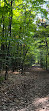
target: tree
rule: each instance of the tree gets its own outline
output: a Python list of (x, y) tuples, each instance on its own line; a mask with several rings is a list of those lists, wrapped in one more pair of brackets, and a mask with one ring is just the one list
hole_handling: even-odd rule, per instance
[[(34, 1), (32, 0), (23, 0), (19, 1), (13, 0), (2, 0), (4, 1), (0, 1), (1, 4), (0, 7), (1, 12), (0, 17), (0, 25), (1, 29), (0, 30), (1, 34), (0, 47), (0, 52), (1, 60), (0, 60), (2, 64), (0, 67), (4, 69), (6, 69), (5, 78), (6, 80), (6, 77), (7, 79), (6, 74), (9, 72), (6, 70), (11, 69), (14, 71), (16, 69), (22, 69), (22, 73), (23, 73), (24, 67), (28, 60), (27, 61), (27, 57), (30, 58), (30, 61), (33, 60), (33, 62), (37, 62), (35, 61), (38, 60), (38, 57), (40, 60), (40, 50), (42, 54), (42, 57), (41, 57), (43, 60), (43, 49), (45, 45), (46, 49), (47, 52), (44, 51), (44, 53), (46, 53), (47, 54), (46, 57), (47, 59), (48, 54), (48, 49), (47, 47), (49, 47), (48, 44), (48, 38), (45, 39), (46, 34), (48, 30), (48, 28), (44, 29), (44, 32), (43, 30), (43, 26), (42, 29), (40, 25), (39, 30), (38, 32), (37, 29), (37, 25), (38, 21), (37, 20), (36, 25), (34, 22), (36, 18), (37, 14), (42, 12), (42, 13), (45, 17), (47, 14), (46, 10), (41, 7), (41, 6), (44, 2), (44, 0), (39, 1), (39, 0)], [(41, 40), (41, 34), (43, 38)], [(33, 63), (28, 62), (31, 64)], [(44, 34), (45, 32), (45, 36)], [(36, 60), (35, 59), (36, 57)]]

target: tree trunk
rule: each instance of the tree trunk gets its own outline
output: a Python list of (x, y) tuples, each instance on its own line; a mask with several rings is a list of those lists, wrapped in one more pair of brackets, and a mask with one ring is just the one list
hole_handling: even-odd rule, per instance
[(48, 49), (47, 39), (46, 41), (46, 71), (47, 69), (47, 61), (48, 63), (47, 59)]
[(6, 63), (6, 69), (5, 76), (5, 80), (9, 79), (8, 78), (8, 67)]

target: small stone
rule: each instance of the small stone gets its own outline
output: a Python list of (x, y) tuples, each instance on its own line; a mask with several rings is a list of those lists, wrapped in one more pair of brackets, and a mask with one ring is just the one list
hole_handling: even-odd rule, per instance
[(45, 109), (44, 107), (43, 109)]

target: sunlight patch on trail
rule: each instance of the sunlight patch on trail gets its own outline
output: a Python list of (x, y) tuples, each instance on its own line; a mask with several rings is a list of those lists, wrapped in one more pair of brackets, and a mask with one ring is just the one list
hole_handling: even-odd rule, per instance
[(37, 98), (34, 100), (34, 104), (37, 109), (35, 110), (38, 111), (49, 111), (49, 94), (47, 97), (41, 98)]
[(19, 111), (26, 111), (26, 108), (22, 108), (24, 109), (16, 110)]

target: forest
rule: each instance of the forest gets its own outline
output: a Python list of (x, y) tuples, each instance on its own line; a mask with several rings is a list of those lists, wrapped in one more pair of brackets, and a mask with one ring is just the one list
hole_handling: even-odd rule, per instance
[[(10, 94), (12, 93), (10, 91), (12, 91), (13, 96), (15, 94), (16, 97), (16, 94), (14, 93), (17, 92), (17, 95), (19, 95), (21, 97), (21, 95), (19, 95), (19, 91), (17, 91), (19, 89), (21, 94), (23, 91), (21, 92), (21, 87), (25, 94), (24, 95), (25, 95), (23, 99), (25, 99), (25, 97), (28, 94), (27, 91), (31, 91), (29, 90), (29, 86), (31, 89), (34, 90), (34, 89), (31, 88), (31, 85), (34, 84), (34, 83), (31, 83), (31, 82), (33, 82), (34, 80), (32, 81), (32, 79), (35, 79), (35, 82), (36, 82), (36, 76), (37, 76), (38, 83), (37, 84), (39, 84), (40, 89), (41, 87), (43, 88), (44, 87), (45, 88), (45, 86), (40, 86), (39, 81), (40, 81), (40, 76), (43, 79), (41, 76), (43, 76), (44, 78), (48, 79), (47, 77), (49, 77), (48, 74), (49, 73), (49, 1), (48, 0), (46, 1), (46, 0), (0, 0), (0, 83), (1, 83), (0, 89), (1, 88), (1, 93), (2, 93), (3, 89), (6, 89), (5, 92), (9, 90), (9, 92), (7, 92), (7, 95), (5, 94), (5, 99), (9, 93), (9, 98), (10, 98)], [(21, 99), (19, 104), (20, 106), (19, 108), (17, 108), (18, 110), (15, 110), (14, 108), (12, 109), (11, 110), (9, 109), (9, 111), (41, 111), (41, 110), (36, 109), (36, 110), (33, 109), (31, 110), (31, 109), (26, 110), (26, 109), (24, 110), (24, 106), (21, 108), (20, 102), (21, 103)], [(42, 85), (46, 85), (45, 79), (41, 81), (45, 81), (41, 83)], [(47, 95), (49, 89), (47, 87), (49, 87), (49, 86), (46, 87), (48, 90), (46, 90), (47, 92), (45, 92)], [(35, 90), (38, 93), (39, 89), (38, 90), (36, 90), (36, 83), (35, 83)], [(0, 111), (8, 111), (8, 109), (6, 110), (6, 108), (5, 109), (3, 108), (3, 110)], [(16, 85), (17, 84), (17, 86), (16, 86), (18, 89), (16, 90), (14, 84)], [(3, 101), (3, 104), (6, 101), (7, 102), (8, 99), (7, 100), (3, 99), (3, 100), (5, 100), (5, 101)], [(49, 109), (48, 110), (44, 110), (44, 107), (42, 111), (49, 111)], [(43, 93), (41, 94), (41, 92), (39, 92), (40, 94), (38, 96), (40, 96), (40, 94), (42, 95), (42, 94), (45, 94)], [(4, 92), (3, 95), (1, 95), (1, 99), (2, 99), (2, 96), (4, 95)], [(30, 75), (32, 79), (29, 79)], [(19, 81), (18, 83), (16, 83), (16, 81)], [(8, 88), (5, 88), (6, 86), (8, 86)], [(25, 78), (25, 76), (27, 76), (27, 78)], [(38, 78), (38, 75), (39, 75), (39, 78)], [(24, 79), (23, 79), (23, 76), (24, 76)], [(25, 93), (25, 90), (26, 90), (26, 93)], [(12, 103), (15, 102), (12, 100), (13, 101)], [(26, 100), (23, 100), (27, 102)], [(19, 110), (19, 109), (22, 109), (22, 110)], [(19, 80), (18, 78), (20, 78)], [(27, 80), (25, 81), (25, 79)], [(47, 80), (47, 82), (49, 81)], [(49, 83), (47, 83), (48, 85)], [(29, 85), (27, 86), (27, 84)], [(19, 84), (20, 86), (18, 86)], [(12, 89), (12, 87), (14, 88)], [(15, 92), (13, 92), (15, 90)], [(29, 83), (30, 80), (30, 83)], [(28, 80), (27, 79), (28, 78)], [(12, 85), (13, 84), (13, 86)], [(45, 91), (45, 89), (44, 90)], [(17, 101), (18, 102), (18, 100)]]
[[(26, 0), (1, 0), (0, 3), (0, 13), (1, 11), (0, 16), (0, 70), (8, 70), (6, 69), (10, 70), (10, 69), (14, 71), (15, 69), (19, 70), (22, 69), (22, 73), (25, 68), (25, 67), (32, 66), (34, 64), (39, 63), (41, 67), (46, 69), (46, 71), (49, 67), (49, 21), (48, 23), (49, 17), (48, 19), (49, 10), (48, 12), (49, 6), (47, 2), (42, 0), (43, 1), (35, 0), (37, 1), (28, 0), (24, 1)], [(46, 4), (47, 10), (41, 5)]]

